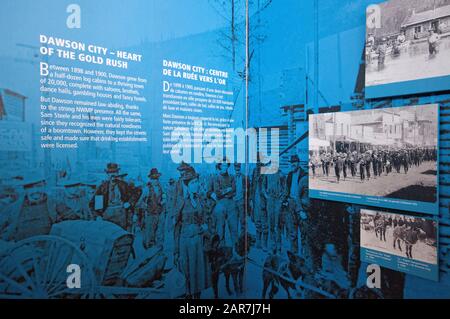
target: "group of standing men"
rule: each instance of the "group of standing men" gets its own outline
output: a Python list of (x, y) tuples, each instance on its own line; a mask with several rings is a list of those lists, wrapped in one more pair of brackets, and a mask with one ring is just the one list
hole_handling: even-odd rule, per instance
[[(272, 248), (281, 251), (281, 240), (284, 230), (289, 239), (292, 252), (298, 252), (298, 230), (301, 218), (305, 216), (308, 203), (308, 187), (307, 172), (300, 167), (300, 158), (294, 154), (290, 160), (292, 167), (291, 171), (286, 177), (280, 172), (264, 175), (261, 168), (270, 163), (258, 162), (250, 177), (243, 174), (241, 163), (234, 163), (234, 175), (231, 171), (231, 163), (226, 159), (216, 165), (216, 173), (206, 177), (199, 192), (204, 199), (212, 221), (211, 225), (224, 245), (235, 246), (239, 236), (247, 228), (247, 217), (249, 216), (256, 226), (256, 247), (265, 250)], [(159, 181), (161, 175), (155, 167), (149, 174), (149, 181), (143, 188), (124, 182), (117, 164), (110, 163), (106, 170), (108, 177), (96, 190), (90, 204), (96, 215), (114, 223), (131, 232), (141, 227), (143, 234), (143, 244), (146, 249), (160, 242), (162, 234), (168, 231), (160, 228), (169, 227), (173, 230), (176, 222), (174, 215), (180, 210), (186, 192), (181, 180), (170, 179), (166, 190)], [(183, 162), (178, 168), (180, 175), (191, 166)], [(161, 222), (162, 218), (171, 222)], [(274, 244), (271, 248), (269, 242)]]
[[(179, 180), (171, 178), (167, 187), (163, 187), (159, 179), (161, 175), (156, 168), (150, 170), (148, 183), (143, 187), (138, 187), (125, 181), (117, 164), (108, 164), (106, 171), (108, 178), (96, 190), (90, 202), (90, 206), (97, 216), (114, 223), (131, 232), (141, 229), (144, 249), (165, 243), (164, 248), (173, 247), (175, 263), (182, 265), (183, 271), (191, 282), (199, 279), (189, 278), (189, 274), (201, 272), (201, 269), (188, 269), (188, 259), (202, 259), (200, 252), (191, 257), (187, 255), (201, 248), (192, 246), (182, 252), (185, 244), (182, 234), (191, 234), (188, 230), (201, 233), (203, 237), (217, 235), (221, 246), (235, 247), (241, 234), (246, 232), (249, 218), (254, 224), (256, 229), (256, 248), (266, 251), (282, 252), (282, 237), (284, 233), (290, 245), (289, 250), (295, 254), (299, 254), (299, 229), (302, 221), (306, 219), (309, 202), (307, 171), (300, 167), (300, 158), (295, 155), (290, 158), (291, 170), (286, 177), (280, 172), (264, 175), (264, 166), (271, 164), (258, 161), (250, 176), (245, 175), (240, 163), (231, 163), (225, 158), (217, 164), (215, 174), (199, 176), (191, 165), (182, 162), (177, 169), (180, 174)], [(185, 180), (187, 175), (195, 177), (198, 181), (198, 190), (192, 190), (191, 182)], [(192, 197), (198, 199), (201, 214), (193, 214)], [(202, 288), (191, 287), (192, 295)]]
[(339, 184), (342, 178), (345, 180), (349, 176), (355, 177), (359, 174), (360, 181), (370, 180), (372, 178), (381, 177), (383, 173), (387, 177), (394, 169), (399, 175), (402, 171), (406, 175), (412, 166), (419, 166), (426, 161), (437, 161), (437, 152), (436, 148), (417, 147), (415, 148), (406, 148), (394, 150), (387, 149), (385, 150), (371, 150), (361, 153), (355, 151), (351, 152), (322, 152), (319, 157), (311, 156), (310, 165), (314, 177), (316, 176), (317, 168), (322, 165), (322, 170), (323, 176), (330, 177), (330, 168), (333, 167), (336, 179)]
[[(33, 182), (24, 181), (27, 191), (23, 205), (39, 207), (26, 198), (36, 198), (45, 205), (45, 214), (43, 209), (39, 208), (40, 219), (45, 220), (45, 231), (36, 230), (36, 234), (41, 233), (48, 233), (51, 224), (69, 220), (91, 220), (102, 219), (110, 222), (135, 235), (141, 234), (143, 248), (148, 249), (157, 246), (163, 246), (165, 253), (173, 255), (173, 261), (186, 276), (189, 294), (194, 296), (207, 287), (207, 280), (199, 281), (199, 276), (207, 277), (208, 269), (208, 259), (205, 254), (207, 237), (218, 236), (221, 246), (235, 249), (241, 235), (248, 231), (248, 222), (252, 221), (256, 229), (256, 247), (262, 251), (281, 252), (283, 233), (290, 244), (289, 250), (295, 254), (299, 254), (299, 227), (306, 218), (309, 203), (307, 171), (300, 167), (300, 158), (295, 155), (290, 158), (291, 170), (287, 176), (279, 172), (272, 174), (264, 174), (266, 166), (271, 165), (260, 160), (249, 174), (245, 174), (242, 163), (232, 163), (226, 159), (216, 164), (216, 171), (212, 174), (200, 176), (190, 164), (181, 163), (178, 168), (179, 176), (178, 180), (171, 178), (166, 186), (160, 181), (161, 173), (155, 168), (151, 169), (144, 185), (137, 185), (131, 180), (126, 180), (127, 174), (122, 172), (118, 164), (108, 163), (105, 170), (106, 178), (99, 185), (89, 184), (73, 181), (61, 182), (62, 195), (47, 197), (45, 181)], [(10, 220), (19, 218), (9, 218), (1, 223), (5, 239), (13, 238), (7, 234), (18, 234), (16, 224)], [(28, 230), (27, 237), (36, 235)], [(49, 204), (50, 200), (57, 202), (55, 206)]]

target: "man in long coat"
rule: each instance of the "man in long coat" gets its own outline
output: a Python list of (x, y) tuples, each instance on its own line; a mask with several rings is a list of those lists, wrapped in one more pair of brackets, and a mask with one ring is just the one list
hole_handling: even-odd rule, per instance
[(107, 175), (107, 180), (102, 183), (97, 189), (94, 196), (90, 202), (90, 207), (98, 217), (102, 217), (103, 219), (114, 223), (126, 230), (130, 221), (130, 217), (132, 210), (132, 204), (136, 203), (138, 199), (131, 196), (128, 185), (126, 182), (121, 179), (119, 174), (120, 170), (118, 164), (112, 163), (108, 163), (105, 172)]

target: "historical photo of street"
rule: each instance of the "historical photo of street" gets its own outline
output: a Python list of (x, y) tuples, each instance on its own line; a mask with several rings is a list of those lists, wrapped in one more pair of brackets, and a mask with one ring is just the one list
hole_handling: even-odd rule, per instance
[(438, 263), (437, 254), (437, 224), (436, 220), (369, 210), (361, 210), (361, 217), (360, 221), (361, 227), (361, 247), (386, 253), (435, 265)]
[(337, 193), (353, 194), (426, 203), (436, 203), (438, 175), (437, 167), (438, 151), (438, 105), (429, 105), (413, 106), (311, 115), (309, 126), (309, 186), (310, 190), (326, 191)]
[(450, 0), (392, 0), (379, 5), (379, 13), (367, 14), (366, 49), (366, 87), (372, 86), (446, 76), (450, 75), (450, 61), (449, 57), (450, 49)]

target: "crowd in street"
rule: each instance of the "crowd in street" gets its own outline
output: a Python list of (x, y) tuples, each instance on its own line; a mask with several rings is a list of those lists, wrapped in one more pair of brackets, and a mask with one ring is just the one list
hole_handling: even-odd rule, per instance
[(437, 152), (436, 148), (419, 147), (413, 148), (391, 149), (388, 148), (373, 150), (368, 150), (359, 154), (357, 151), (330, 152), (322, 151), (319, 155), (311, 155), (309, 164), (313, 178), (319, 176), (327, 177), (334, 176), (337, 182), (345, 181), (350, 177), (359, 178), (362, 182), (388, 175), (394, 172), (398, 174), (408, 174), (409, 169), (414, 166), (419, 167), (425, 162), (437, 162)]

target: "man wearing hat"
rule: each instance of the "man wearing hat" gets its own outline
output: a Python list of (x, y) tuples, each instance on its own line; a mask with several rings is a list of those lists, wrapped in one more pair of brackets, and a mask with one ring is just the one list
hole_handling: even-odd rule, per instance
[(90, 208), (95, 212), (98, 217), (102, 217), (104, 220), (112, 222), (125, 229), (129, 229), (129, 221), (130, 219), (128, 215), (131, 215), (132, 210), (131, 209), (132, 203), (138, 200), (135, 198), (131, 198), (127, 183), (120, 178), (120, 169), (117, 163), (108, 163), (105, 172), (107, 175), (107, 180), (102, 183), (97, 189), (94, 196), (90, 202)]
[(180, 207), (183, 205), (185, 196), (187, 195), (187, 191), (186, 187), (183, 182), (183, 174), (187, 171), (191, 169), (192, 167), (183, 161), (177, 168), (178, 173), (179, 172), (180, 176), (173, 186), (173, 195), (171, 196), (171, 200), (168, 204), (169, 207), (171, 207), (171, 210), (177, 211), (182, 208)]
[(402, 155), (402, 164), (404, 168), (404, 173), (407, 174), (409, 169), (409, 165), (410, 159), (408, 152), (405, 149)]
[(324, 176), (328, 177), (329, 176), (329, 172), (330, 164), (332, 160), (332, 156), (330, 152), (324, 152), (323, 154), (322, 163)]
[(350, 170), (352, 177), (355, 177), (357, 173), (358, 155), (356, 151), (353, 151), (348, 158), (348, 164), (350, 168)]
[(370, 180), (371, 176), (372, 157), (372, 154), (370, 150), (366, 151), (364, 159), (366, 171), (366, 174), (367, 180)]
[(343, 172), (343, 161), (341, 153), (338, 152), (334, 155), (333, 160), (334, 167), (335, 173), (335, 175), (337, 179), (337, 183), (341, 182), (340, 181), (341, 175), (342, 170)]
[(199, 177), (194, 168), (186, 164), (181, 172), (180, 180), (185, 187), (185, 195), (179, 209), (175, 213), (176, 224), (175, 227), (175, 244), (174, 263), (184, 275), (186, 284), (186, 297), (196, 299), (200, 298), (202, 291), (210, 287), (211, 278), (210, 269), (204, 245), (204, 237), (208, 229), (205, 213), (204, 202), (199, 194), (200, 189), (199, 184)]
[(428, 39), (429, 51), (429, 55), (432, 56), (438, 53), (438, 45), (440, 38), (439, 34), (437, 32), (436, 33), (434, 28), (430, 28), (429, 33)]
[(259, 156), (256, 168), (253, 170), (251, 184), (251, 195), (250, 195), (253, 213), (253, 217), (256, 229), (256, 248), (267, 250), (268, 232), (268, 225), (267, 202), (268, 197), (266, 193), (267, 185), (267, 175), (261, 174), (261, 171), (263, 167), (263, 160), (262, 156)]
[(177, 212), (175, 208), (176, 197), (177, 193), (177, 182), (174, 178), (170, 178), (167, 185), (165, 193), (166, 197), (164, 208), (165, 214), (165, 220), (163, 228), (164, 232), (163, 236), (164, 240), (164, 248), (167, 252), (168, 261), (167, 262), (170, 266), (173, 262), (173, 255), (175, 240), (174, 235), (176, 220), (176, 216)]
[(234, 163), (234, 169), (235, 173), (234, 176), (236, 187), (236, 194), (234, 198), (236, 205), (237, 214), (240, 226), (240, 233), (245, 232), (246, 230), (246, 225), (248, 206), (248, 190), (250, 186), (249, 183), (248, 177), (242, 173), (242, 167), (241, 163)]
[(307, 174), (300, 166), (300, 158), (296, 155), (292, 155), (290, 161), (292, 168), (287, 177), (286, 184), (286, 192), (284, 195), (284, 199), (282, 213), (282, 221), (286, 228), (290, 243), (290, 249), (294, 254), (298, 254), (298, 235), (301, 219), (307, 219), (307, 210), (309, 205), (308, 182), (308, 178)]
[(341, 155), (342, 167), (342, 171), (344, 179), (345, 181), (347, 178), (347, 172), (348, 156), (346, 152), (342, 152)]
[(378, 71), (380, 71), (384, 68), (386, 55), (387, 49), (387, 39), (382, 37), (381, 42), (378, 46), (377, 50), (378, 58)]
[(267, 208), (269, 235), (270, 241), (273, 245), (273, 248), (278, 251), (281, 251), (281, 236), (282, 230), (280, 220), (280, 215), (282, 200), (282, 195), (284, 187), (283, 178), (279, 169), (276, 173), (272, 174), (268, 174), (266, 177), (267, 180), (265, 193), (267, 194)]
[(166, 214), (165, 233), (168, 234), (172, 233), (175, 223), (174, 218), (174, 214), (175, 208), (174, 206), (176, 194), (176, 186), (177, 184), (174, 178), (170, 178), (168, 182), (168, 183), (166, 191), (167, 196), (166, 205)]
[(165, 196), (161, 185), (159, 179), (161, 175), (156, 168), (152, 168), (148, 176), (149, 180), (147, 187), (144, 188), (142, 196), (139, 202), (138, 206), (144, 210), (143, 246), (146, 249), (150, 248), (156, 244), (163, 244), (162, 240), (164, 220), (163, 216)]
[(372, 155), (372, 167), (374, 178), (375, 178), (380, 175), (380, 172), (378, 172), (378, 163), (379, 159), (378, 156), (377, 151), (374, 151)]
[(363, 183), (364, 182), (366, 177), (365, 178), (366, 165), (365, 158), (364, 154), (361, 154), (358, 158), (357, 166), (358, 166), (360, 174), (360, 179)]
[(207, 196), (215, 201), (216, 204), (213, 210), (213, 215), (214, 223), (216, 226), (216, 231), (220, 238), (221, 244), (225, 244), (225, 237), (226, 227), (228, 227), (231, 239), (230, 245), (234, 247), (238, 239), (238, 225), (239, 223), (235, 203), (233, 199), (236, 194), (236, 186), (234, 177), (229, 174), (228, 170), (230, 166), (230, 162), (225, 157), (222, 162), (217, 164), (218, 174), (212, 177)]

